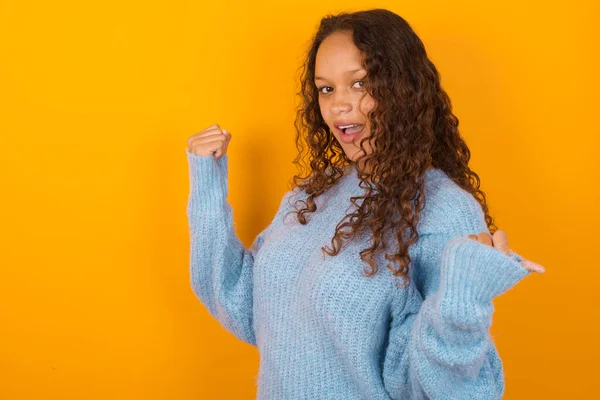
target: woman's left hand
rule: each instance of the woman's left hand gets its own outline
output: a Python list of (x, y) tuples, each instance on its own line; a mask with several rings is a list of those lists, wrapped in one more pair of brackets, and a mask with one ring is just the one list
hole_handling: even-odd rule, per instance
[[(477, 235), (472, 234), (468, 235), (469, 238), (490, 246), (492, 246), (496, 249), (508, 255), (512, 252), (508, 245), (508, 239), (506, 233), (503, 231), (498, 229), (492, 236), (486, 232), (482, 232)], [(519, 263), (526, 269), (534, 272), (543, 273), (545, 272), (545, 268), (541, 265), (530, 260), (528, 260), (524, 259)]]

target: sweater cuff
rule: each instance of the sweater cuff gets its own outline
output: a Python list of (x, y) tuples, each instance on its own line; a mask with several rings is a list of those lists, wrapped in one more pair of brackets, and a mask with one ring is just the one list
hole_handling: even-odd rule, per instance
[(523, 259), (516, 252), (508, 255), (488, 245), (476, 241), (465, 236), (459, 236), (449, 240), (443, 250), (441, 265), (441, 285), (444, 291), (444, 298), (448, 301), (459, 304), (487, 304), (495, 297), (501, 295), (531, 272), (518, 262)]
[(188, 202), (188, 216), (196, 213), (217, 208), (221, 208), (226, 201), (228, 193), (228, 156), (225, 154), (217, 160), (214, 156), (199, 156), (192, 152), (186, 149), (187, 158), (189, 167), (190, 191)]

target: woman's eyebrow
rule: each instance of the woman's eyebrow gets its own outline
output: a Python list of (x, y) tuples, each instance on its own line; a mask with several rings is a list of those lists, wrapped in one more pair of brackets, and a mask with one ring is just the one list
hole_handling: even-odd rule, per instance
[[(365, 70), (362, 68), (358, 68), (360, 69), (350, 70), (345, 72), (345, 74), (353, 74), (357, 72)], [(316, 75), (315, 80), (327, 80), (327, 79)]]

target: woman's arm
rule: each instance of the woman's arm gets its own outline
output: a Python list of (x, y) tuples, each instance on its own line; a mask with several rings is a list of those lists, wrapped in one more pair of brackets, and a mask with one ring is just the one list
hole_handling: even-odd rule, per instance
[(264, 229), (256, 238), (250, 249), (246, 249), (236, 235), (234, 229), (232, 208), (227, 201), (228, 187), (228, 154), (216, 159), (212, 156), (198, 156), (187, 150), (187, 155), (190, 172), (190, 192), (187, 209), (190, 231), (190, 273), (192, 290), (205, 306), (213, 317), (217, 319), (224, 328), (241, 340), (250, 344), (256, 345), (252, 321), (252, 270), (255, 256), (268, 232), (271, 225)]
[[(395, 307), (391, 324), (389, 345), (384, 364), (384, 383), (392, 398), (429, 399), (500, 399), (504, 392), (504, 378), (501, 360), (489, 333), (494, 309), (492, 302), (493, 298), (505, 292), (530, 273), (519, 262), (522, 258), (515, 252), (511, 257), (491, 247), (468, 238), (465, 231), (465, 236), (454, 236), (442, 233), (429, 234), (422, 237), (424, 249), (428, 249), (415, 268), (439, 271), (439, 288), (423, 298), (413, 282), (409, 288), (409, 302)], [(423, 286), (430, 291), (433, 285)]]

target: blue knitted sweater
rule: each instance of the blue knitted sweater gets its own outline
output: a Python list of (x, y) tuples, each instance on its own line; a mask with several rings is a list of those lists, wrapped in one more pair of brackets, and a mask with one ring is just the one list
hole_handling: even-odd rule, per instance
[[(402, 289), (395, 284), (383, 254), (378, 260), (379, 272), (370, 279), (361, 274), (366, 265), (358, 253), (371, 245), (367, 233), (344, 245), (337, 256), (322, 255), (321, 246), (330, 246), (336, 225), (353, 206), (349, 197), (363, 194), (357, 170), (351, 165), (337, 184), (317, 199), (317, 212), (307, 214), (308, 224), (301, 225), (293, 213), (285, 215), (305, 193), (296, 187), (286, 193), (272, 222), (258, 235), (250, 248), (246, 249), (235, 234), (232, 209), (228, 201), (228, 157), (198, 156), (187, 150), (190, 179), (190, 192), (187, 209), (190, 231), (190, 272), (193, 291), (210, 313), (228, 331), (244, 342), (257, 346), (260, 355), (257, 398), (278, 400), (295, 399), (498, 399), (504, 395), (504, 379), (502, 363), (489, 332), (494, 308), (492, 300), (530, 273), (518, 262), (523, 259), (516, 253), (510, 256), (466, 236), (488, 230), (481, 207), (472, 195), (460, 188), (440, 169), (428, 169), (425, 178), (426, 204), (417, 227), (421, 238), (409, 249), (411, 285)], [(394, 240), (388, 236), (388, 252), (395, 251)]]

